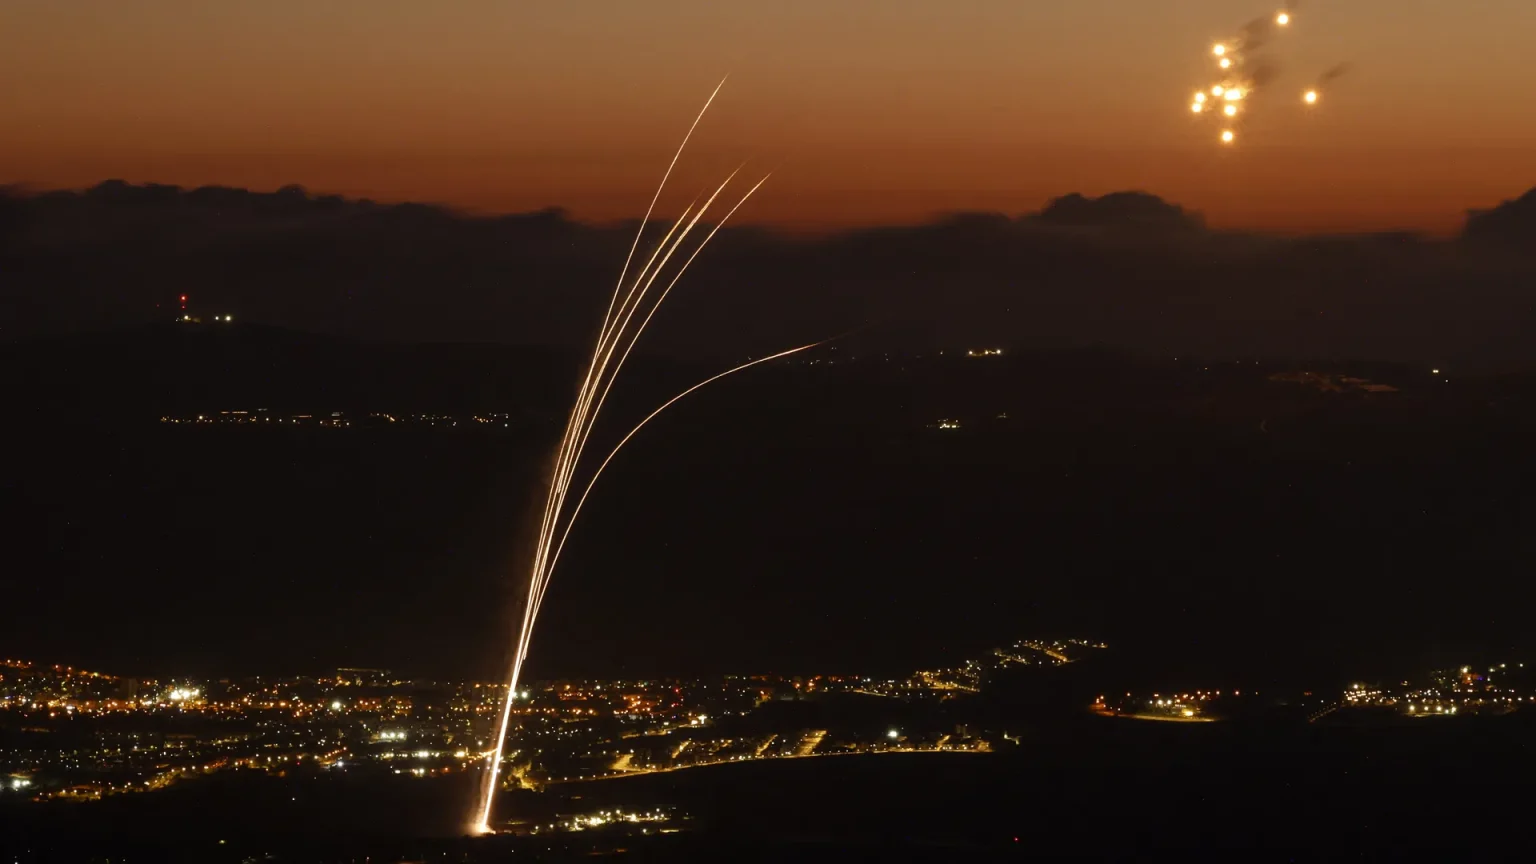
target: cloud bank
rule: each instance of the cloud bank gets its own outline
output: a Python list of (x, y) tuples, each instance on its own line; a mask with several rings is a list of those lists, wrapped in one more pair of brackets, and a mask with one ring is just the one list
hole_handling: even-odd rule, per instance
[[(1287, 238), (1210, 231), (1198, 215), (1145, 192), (1063, 196), (1032, 214), (963, 213), (912, 226), (858, 230), (820, 238), (789, 237), (750, 227), (726, 229), (701, 257), (657, 318), (645, 349), (661, 353), (749, 354), (869, 324), (863, 338), (917, 348), (982, 342), (1041, 347), (1105, 345), (1146, 352), (1383, 359), (1494, 369), (1536, 366), (1536, 346), (1528, 345), (1536, 276), (1535, 191), (1468, 218), (1464, 236), (1447, 242), (1402, 235)], [(558, 209), (482, 219), (422, 204), (385, 204), (310, 194), (295, 186), (264, 193), (216, 186), (193, 189), (109, 181), (88, 190), (26, 194), (11, 188), (0, 200), (0, 339), (17, 340), (168, 319), (183, 292), (200, 312), (364, 339), (570, 345), (590, 338), (635, 226), (580, 224)]]

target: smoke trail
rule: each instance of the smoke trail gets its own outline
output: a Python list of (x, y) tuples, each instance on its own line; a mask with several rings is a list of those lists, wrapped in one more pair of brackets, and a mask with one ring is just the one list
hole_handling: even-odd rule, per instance
[(1247, 72), (1248, 89), (1255, 92), (1264, 88), (1278, 78), (1281, 72), (1279, 65), (1273, 61), (1266, 59), (1260, 59)]
[(1236, 49), (1241, 53), (1249, 53), (1261, 49), (1271, 38), (1276, 26), (1275, 19), (1270, 17), (1261, 17), (1254, 19), (1246, 24), (1239, 30), (1238, 37), (1234, 40)]
[(1354, 65), (1348, 62), (1344, 62), (1336, 65), (1325, 71), (1317, 80), (1317, 85), (1320, 87), (1338, 79), (1351, 71)]

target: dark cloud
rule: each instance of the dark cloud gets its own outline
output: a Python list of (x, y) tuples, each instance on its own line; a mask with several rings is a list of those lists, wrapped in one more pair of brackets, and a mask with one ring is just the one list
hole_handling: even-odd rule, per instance
[[(1148, 352), (1358, 357), (1492, 368), (1536, 364), (1529, 290), (1536, 262), (1473, 242), (1432, 241), (1406, 236), (1283, 239), (1204, 230), (1199, 216), (1147, 193), (1125, 192), (1093, 198), (1070, 194), (1029, 215), (956, 214), (926, 224), (854, 231), (818, 238), (788, 237), (752, 227), (724, 230), (659, 312), (643, 346), (648, 352), (744, 355), (874, 324), (855, 340), (892, 340), (914, 347), (990, 343), (1049, 348), (1101, 344)], [(86, 191), (7, 197), (0, 213), (12, 237), (0, 249), (0, 338), (14, 339), (169, 319), (178, 293), (190, 294), (195, 311), (356, 338), (569, 346), (589, 340), (630, 242), (633, 225), (596, 226), (577, 222), (558, 210), (482, 219), (420, 204), (389, 205), (313, 196), (295, 187), (270, 194), (213, 187), (193, 190), (111, 183)], [(1469, 219), (1468, 240), (1531, 238), (1532, 195)]]
[(21, 232), (32, 209), (24, 198), (22, 190), (13, 186), (0, 186), (0, 250), (4, 249), (8, 242)]
[(1470, 212), (1464, 230), (1464, 238), (1473, 241), (1486, 241), (1508, 245), (1524, 251), (1536, 252), (1536, 189), (1532, 189), (1519, 198), (1507, 201), (1491, 209)]
[(1166, 202), (1157, 196), (1142, 192), (1132, 191), (1107, 194), (1098, 198), (1088, 198), (1076, 193), (1054, 199), (1036, 217), (1042, 224), (1081, 227), (1151, 231), (1203, 231), (1203, 221), (1197, 216), (1187, 213), (1183, 208)]

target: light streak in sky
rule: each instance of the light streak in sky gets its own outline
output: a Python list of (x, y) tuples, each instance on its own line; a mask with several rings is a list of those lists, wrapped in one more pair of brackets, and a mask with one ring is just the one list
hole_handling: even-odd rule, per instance
[(754, 366), (805, 351), (823, 345), (825, 341), (801, 346), (751, 361), (720, 373), (696, 384), (673, 397), (656, 409), (624, 436), (603, 461), (588, 483), (571, 514), (549, 565), (551, 571), (558, 561), (573, 523), (581, 508), (603, 471), (626, 443), (655, 417), (672, 405), (694, 392), (715, 381)]
[[(643, 234), (661, 194), (686, 145), (724, 83), (724, 79), (711, 94), (678, 147), (641, 222), (610, 301), (586, 371), (558, 447), (543, 511), (505, 698), (479, 804), (471, 821), (475, 833), (488, 832), (513, 705), (534, 626), (552, 573), (576, 517), (600, 475), (623, 446), (658, 414), (696, 390), (739, 371), (824, 344), (817, 342), (754, 360), (706, 379), (671, 398), (634, 427), (608, 455), (588, 481), (574, 508), (566, 512), (568, 494), (597, 418), (624, 363), (662, 303), (697, 256), (732, 215), (765, 183), (767, 176), (748, 189), (688, 255), (654, 300), (646, 301), (652, 287), (705, 214), (741, 169), (731, 173), (696, 210), (697, 200), (688, 206), (625, 287)], [(649, 309), (631, 326), (648, 301)]]

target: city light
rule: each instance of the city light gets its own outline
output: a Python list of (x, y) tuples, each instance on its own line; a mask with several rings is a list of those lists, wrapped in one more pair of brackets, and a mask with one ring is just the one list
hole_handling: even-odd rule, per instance
[[(159, 791), (225, 770), (248, 769), (283, 775), (301, 766), (318, 766), (331, 774), (373, 769), (410, 781), (479, 770), (490, 753), (490, 735), (507, 691), (493, 682), (420, 684), (381, 672), (350, 670), (333, 677), (164, 682), (132, 681), (60, 667), (45, 675), (10, 675), (31, 666), (4, 660), (6, 677), (0, 679), (0, 711), (21, 711), (21, 723), (48, 723), (43, 714), (75, 725), (95, 716), (114, 715), (91, 748), (72, 752), (56, 774), (25, 763), (0, 764), (0, 790), (42, 800), (96, 800), (113, 795)], [(989, 671), (1015, 665), (1055, 667), (1091, 656), (1102, 644), (1081, 640), (1022, 640), (967, 660), (890, 679), (866, 676), (727, 676), (722, 679), (538, 682), (517, 689), (517, 726), (503, 753), (504, 788), (541, 790), (553, 785), (748, 761), (922, 752), (981, 753), (1020, 743), (1016, 732), (975, 733), (960, 726), (929, 738), (890, 724), (883, 736), (747, 724), (740, 727), (721, 722), (789, 696), (814, 693), (877, 696), (923, 706), (923, 700), (946, 700), (984, 691)], [(1306, 705), (1301, 723), (1322, 723), (1350, 711), (1365, 725), (1409, 717), (1421, 724), (1477, 722), (1477, 717), (1506, 715), (1535, 699), (1519, 677), (1519, 663), (1486, 662), (1478, 667), (1448, 665), (1417, 682), (1371, 683), (1355, 680), (1336, 694), (1280, 694), (1270, 705)], [(1100, 717), (1196, 724), (1223, 723), (1221, 691), (1193, 688), (1168, 694), (1099, 696), (1081, 709)], [(254, 720), (236, 736), (222, 723), (197, 723), (201, 731), (167, 737), (156, 732), (167, 719), (189, 716)], [(583, 814), (584, 827), (628, 821), (622, 810)], [(145, 687), (142, 697), (122, 692)], [(412, 708), (436, 706), (425, 715)]]

